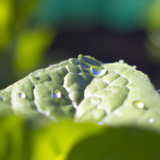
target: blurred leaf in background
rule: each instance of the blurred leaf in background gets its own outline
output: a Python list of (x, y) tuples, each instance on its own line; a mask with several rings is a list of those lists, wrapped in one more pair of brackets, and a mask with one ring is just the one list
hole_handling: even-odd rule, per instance
[(7, 43), (11, 38), (11, 26), (13, 22), (14, 16), (14, 12), (13, 1), (11, 0), (0, 0), (0, 47), (2, 47), (6, 45)]
[(150, 58), (151, 59), (157, 64), (160, 65), (160, 30), (152, 30), (154, 31), (149, 31), (147, 34), (148, 40), (146, 42), (146, 48), (148, 55)]
[(15, 67), (16, 71), (29, 71), (40, 61), (44, 54), (46, 49), (53, 39), (54, 38), (52, 32), (53, 34), (53, 29), (48, 29), (50, 28), (40, 26), (40, 27), (33, 28), (31, 29), (27, 28), (27, 29), (22, 31), (19, 36), (17, 42), (16, 50), (15, 55)]
[[(33, 70), (37, 69), (37, 64), (41, 61), (43, 56), (55, 37), (56, 33), (55, 29), (50, 27), (49, 25), (32, 25), (29, 21), (29, 17), (32, 16), (31, 10), (35, 10), (36, 6), (35, 4), (36, 0), (23, 0), (25, 1), (19, 0), (0, 0), (0, 76), (1, 74), (0, 83), (0, 87), (1, 89), (26, 75)], [(45, 65), (42, 63), (39, 67)]]
[[(36, 69), (44, 67), (49, 63), (48, 59), (44, 56), (51, 44), (53, 45), (54, 40), (57, 35), (57, 31), (66, 31), (71, 30), (77, 31), (92, 30), (98, 27), (103, 27), (116, 32), (124, 33), (133, 32), (142, 29), (147, 31), (160, 27), (159, 11), (160, 3), (156, 0), (136, 0), (132, 1), (128, 0), (115, 0), (111, 1), (105, 0), (101, 1), (93, 0), (76, 0), (78, 1), (70, 0), (66, 1), (52, 0), (0, 0), (0, 74), (2, 78), (0, 80), (0, 88), (3, 88), (26, 75), (30, 72)], [(62, 52), (60, 57), (58, 53), (52, 53), (53, 57), (53, 62), (64, 59), (65, 57), (69, 57), (70, 54)]]
[(148, 39), (146, 41), (146, 50), (148, 54), (149, 58), (157, 64), (160, 65), (160, 15), (159, 17), (160, 13), (160, 1), (156, 0), (154, 0), (150, 6), (150, 9), (149, 9), (147, 14), (148, 18), (146, 27), (148, 31), (147, 32), (147, 37)]
[(68, 121), (57, 124), (53, 124), (47, 127), (39, 129), (33, 130), (27, 128), (26, 123), (22, 119), (15, 117), (8, 118), (1, 118), (0, 121), (0, 134), (1, 138), (0, 149), (0, 160), (20, 160), (24, 159), (29, 160), (45, 160), (43, 159), (52, 160), (86, 160), (90, 159), (95, 160), (105, 160), (109, 159), (118, 160), (122, 159), (125, 160), (136, 160), (134, 159), (140, 160), (144, 159), (148, 160), (153, 159), (159, 159), (160, 155), (158, 147), (160, 142), (160, 135), (155, 133), (150, 132), (145, 130), (133, 128), (113, 128), (105, 126), (101, 126), (94, 124), (76, 123)]
[(19, 160), (26, 159), (26, 155), (27, 151), (29, 148), (27, 148), (29, 143), (25, 145), (24, 144), (25, 140), (27, 140), (27, 136), (25, 136), (24, 122), (22, 119), (15, 117), (3, 117), (5, 118), (0, 118), (0, 138), (1, 136), (0, 145), (0, 159), (3, 160), (12, 160), (14, 159)]

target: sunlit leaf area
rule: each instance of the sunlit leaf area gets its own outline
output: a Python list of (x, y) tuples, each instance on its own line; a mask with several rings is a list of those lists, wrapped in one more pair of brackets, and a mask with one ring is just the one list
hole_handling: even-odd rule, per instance
[[(131, 65), (136, 65), (138, 69), (147, 74), (156, 90), (160, 89), (160, 0), (61, 0), (0, 0), (0, 90), (5, 88), (34, 71), (70, 58), (76, 58), (78, 54), (90, 55), (103, 62), (108, 63), (114, 62), (122, 59), (127, 63)], [(160, 159), (159, 145), (160, 143), (160, 137), (159, 133), (147, 130), (143, 128), (136, 128), (129, 126), (124, 128), (120, 126), (117, 129), (110, 126), (87, 123), (78, 123), (71, 121), (67, 121), (56, 123), (47, 118), (39, 117), (28, 119), (6, 114), (1, 108), (6, 108), (6, 113), (8, 113), (7, 106), (0, 106), (0, 160), (156, 160)]]

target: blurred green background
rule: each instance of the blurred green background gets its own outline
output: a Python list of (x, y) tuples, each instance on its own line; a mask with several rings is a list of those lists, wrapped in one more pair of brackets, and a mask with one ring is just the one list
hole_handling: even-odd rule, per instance
[[(27, 75), (31, 72), (37, 69), (46, 67), (51, 63), (55, 63), (73, 57), (77, 57), (78, 54), (90, 55), (104, 62), (113, 62), (122, 59), (127, 63), (131, 65), (137, 65), (137, 69), (142, 71), (149, 76), (156, 89), (160, 88), (160, 0), (71, 0), (0, 0), (0, 89), (4, 88)], [(48, 129), (50, 131), (43, 133), (42, 129), (39, 133), (32, 133), (23, 120), (1, 118), (0, 123), (0, 134), (2, 138), (0, 146), (0, 159), (10, 160), (15, 159), (24, 159), (24, 155), (30, 157), (26, 159), (37, 160), (44, 159), (45, 155), (37, 153), (43, 153), (43, 148), (34, 149), (31, 151), (31, 145), (40, 146), (42, 145), (46, 147), (45, 152), (47, 152), (48, 160), (53, 159), (56, 154), (56, 160), (63, 160), (66, 155), (70, 153), (62, 144), (67, 143), (73, 147), (72, 141), (68, 142), (63, 139), (63, 143), (60, 141), (56, 142), (59, 150), (53, 153), (54, 147), (46, 136), (46, 141), (40, 141), (37, 139), (43, 139), (44, 135), (53, 133), (55, 129)], [(72, 138), (76, 127), (72, 124), (67, 124), (72, 128), (68, 135)], [(82, 126), (85, 135), (87, 133), (92, 136), (92, 125), (90, 131), (87, 130), (88, 126)], [(100, 136), (108, 132), (100, 130), (96, 133)], [(67, 131), (59, 129), (56, 133), (58, 138), (58, 133)], [(78, 142), (84, 136), (81, 133), (77, 140)], [(32, 141), (37, 135), (39, 137)], [(51, 141), (56, 141), (54, 137)], [(136, 144), (131, 147), (136, 147)], [(71, 154), (70, 157), (75, 156)], [(61, 154), (65, 152), (65, 155)]]
[(77, 57), (78, 54), (90, 55), (104, 62), (113, 62), (123, 58), (128, 63), (132, 65), (137, 65), (138, 69), (148, 74), (156, 88), (160, 88), (160, 22), (160, 0), (94, 0), (60, 0), (0, 0), (0, 76), (0, 89), (4, 88), (14, 82), (25, 76), (29, 73), (37, 69), (47, 67), (49, 63), (56, 63), (71, 57)]

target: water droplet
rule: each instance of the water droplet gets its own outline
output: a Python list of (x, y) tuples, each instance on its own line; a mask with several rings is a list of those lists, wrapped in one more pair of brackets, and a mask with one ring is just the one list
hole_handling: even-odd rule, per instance
[(154, 119), (153, 118), (149, 118), (148, 121), (148, 123), (152, 124), (153, 122), (154, 124)]
[(99, 125), (102, 125), (103, 123), (103, 121), (98, 122)]
[(51, 93), (51, 97), (54, 98), (61, 98), (61, 96), (62, 96), (60, 91), (56, 90), (55, 93), (52, 89)]
[(20, 93), (19, 92), (18, 97), (24, 99), (26, 98), (26, 94), (24, 93)]
[(123, 64), (124, 62), (123, 58), (122, 60), (121, 58), (119, 61), (120, 64)]
[(92, 74), (96, 77), (99, 77), (104, 75), (108, 72), (106, 71), (108, 70), (100, 68), (96, 67), (91, 67), (91, 69), (90, 69)]
[(144, 103), (140, 101), (135, 101), (134, 104), (137, 108), (142, 109), (145, 107)]

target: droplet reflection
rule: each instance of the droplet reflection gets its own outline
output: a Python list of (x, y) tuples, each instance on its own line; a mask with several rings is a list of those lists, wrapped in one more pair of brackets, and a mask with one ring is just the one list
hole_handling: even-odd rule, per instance
[(55, 93), (52, 89), (51, 93), (51, 97), (54, 98), (61, 98), (61, 96), (62, 96), (60, 91), (56, 90)]
[(105, 75), (107, 72), (107, 70), (105, 69), (93, 67), (90, 68), (92, 69), (90, 69), (92, 74), (94, 75), (92, 76), (99, 77)]
[(140, 101), (135, 101), (134, 104), (137, 108), (142, 109), (145, 107), (144, 103)]
[(24, 93), (20, 93), (19, 92), (18, 97), (24, 99), (26, 98), (26, 94)]

